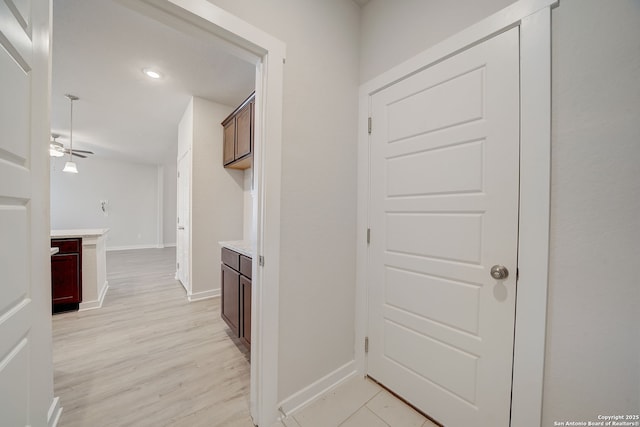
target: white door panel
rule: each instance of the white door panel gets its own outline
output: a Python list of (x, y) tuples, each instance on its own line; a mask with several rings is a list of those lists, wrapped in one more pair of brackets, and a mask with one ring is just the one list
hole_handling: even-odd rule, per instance
[(29, 99), (30, 75), (16, 62), (17, 61), (4, 50), (0, 56), (0, 76), (2, 76), (3, 86), (10, 87), (13, 96), (11, 98), (3, 96), (4, 100), (0, 101), (0, 129), (2, 129), (3, 136), (0, 140), (0, 148), (22, 160), (26, 159), (28, 146), (23, 143), (29, 136)]
[[(387, 193), (388, 197), (401, 196), (409, 196), (430, 195), (443, 193), (478, 192), (482, 190), (482, 160), (484, 144), (484, 140), (476, 140), (420, 152), (414, 152), (409, 155), (390, 157), (387, 164)], [(420, 176), (422, 178), (417, 181), (416, 176)]]
[[(47, 410), (52, 399), (50, 337), (50, 287), (47, 258), (48, 250), (48, 197), (48, 170), (47, 153), (48, 113), (44, 113), (49, 98), (48, 89), (49, 3), (39, 0), (5, 0), (0, 2), (0, 256), (2, 278), (0, 285), (0, 424), (9, 426), (46, 425)], [(31, 13), (39, 17), (33, 28)], [(35, 43), (32, 37), (41, 37)]]
[[(483, 115), (483, 85), (484, 69), (465, 71), (460, 75), (435, 76), (431, 86), (427, 86), (411, 92), (407, 97), (395, 99), (387, 105), (388, 123), (388, 141), (393, 142), (416, 135), (423, 135), (427, 133), (482, 119)], [(425, 116), (429, 117), (429, 121), (417, 121), (406, 115), (406, 111), (414, 111), (419, 109)], [(466, 99), (463, 103), (459, 102), (460, 99)], [(404, 84), (399, 82), (398, 87)]]
[[(397, 83), (373, 95), (371, 102), (373, 129), (371, 140), (371, 212), (369, 342), (368, 374), (447, 427), (475, 425), (505, 426), (509, 425), (517, 258), (519, 134), (519, 29), (512, 29)], [(490, 268), (496, 264), (505, 265), (512, 274), (505, 280), (496, 280), (490, 277)]]
[[(28, 213), (25, 206), (5, 206), (0, 206), (0, 234), (3, 242), (0, 246), (0, 259), (14, 261), (3, 266), (3, 282), (0, 288), (0, 313), (7, 313), (19, 303), (24, 300), (28, 292), (28, 288), (24, 278), (28, 276), (28, 264), (29, 254), (25, 237), (28, 233)], [(8, 351), (2, 347), (4, 340), (0, 346), (0, 354), (6, 354)]]

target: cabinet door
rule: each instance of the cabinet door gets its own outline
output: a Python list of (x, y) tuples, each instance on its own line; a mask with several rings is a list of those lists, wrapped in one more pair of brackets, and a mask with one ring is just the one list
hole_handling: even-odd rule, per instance
[(242, 305), (242, 328), (240, 337), (247, 347), (250, 348), (251, 342), (251, 280), (244, 276), (240, 276), (241, 299)]
[(80, 254), (64, 254), (62, 255), (55, 255), (51, 257), (51, 264), (52, 276), (51, 280), (52, 288), (52, 304), (69, 304), (81, 302), (80, 273)]
[(227, 122), (224, 126), (223, 143), (223, 164), (225, 165), (234, 161), (235, 159), (235, 152), (236, 124), (236, 118), (234, 117)]
[(248, 103), (236, 116), (236, 149), (235, 158), (239, 159), (250, 154), (252, 150), (252, 126), (251, 128), (252, 120), (252, 112), (251, 103)]
[(239, 280), (240, 276), (238, 272), (223, 264), (222, 265), (222, 301), (221, 316), (225, 321), (236, 337), (239, 336), (240, 328), (240, 285)]

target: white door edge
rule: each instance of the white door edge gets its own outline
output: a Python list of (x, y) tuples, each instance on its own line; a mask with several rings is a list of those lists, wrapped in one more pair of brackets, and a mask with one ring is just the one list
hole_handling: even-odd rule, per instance
[(551, 18), (550, 9), (558, 4), (557, 0), (521, 0), (371, 80), (360, 87), (359, 113), (357, 227), (355, 354), (356, 367), (360, 375), (366, 375), (367, 371), (364, 343), (367, 332), (368, 306), (368, 257), (367, 230), (369, 226), (369, 191), (370, 187), (368, 122), (371, 95), (453, 54), (514, 26), (520, 27), (521, 79), (521, 142), (520, 233), (518, 266), (519, 271), (512, 392), (511, 426), (539, 427), (541, 423), (545, 344), (549, 243), (551, 115)]

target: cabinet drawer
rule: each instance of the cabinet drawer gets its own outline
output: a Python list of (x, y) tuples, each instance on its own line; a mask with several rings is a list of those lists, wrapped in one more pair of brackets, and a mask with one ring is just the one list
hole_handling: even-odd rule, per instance
[(59, 254), (80, 253), (81, 239), (77, 238), (70, 239), (51, 239), (51, 247), (55, 247), (59, 248)]
[(252, 275), (251, 276), (252, 270), (252, 259), (241, 254), (240, 259), (240, 270), (239, 270), (241, 274), (251, 279)]
[(230, 267), (238, 272), (240, 268), (240, 254), (231, 250), (226, 248), (222, 248), (221, 256), (222, 262)]

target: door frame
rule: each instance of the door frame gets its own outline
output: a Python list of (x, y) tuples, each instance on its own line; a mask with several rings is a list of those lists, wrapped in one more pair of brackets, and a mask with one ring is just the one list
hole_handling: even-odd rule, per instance
[(280, 220), (282, 120), (284, 61), (286, 57), (286, 47), (285, 43), (206, 0), (114, 0), (143, 14), (207, 42), (216, 44), (226, 49), (231, 53), (256, 65), (255, 129), (253, 162), (256, 196), (253, 202), (253, 220), (256, 225), (256, 240), (253, 247), (253, 281), (256, 292), (252, 292), (252, 328), (250, 410), (255, 424), (271, 426), (278, 418), (279, 277), (280, 271)]
[(520, 178), (518, 268), (519, 272), (516, 308), (511, 411), (511, 426), (539, 427), (541, 422), (546, 326), (549, 242), (551, 121), (551, 8), (556, 7), (559, 0), (521, 0), (402, 63), (361, 86), (359, 96), (357, 234), (355, 332), (355, 360), (358, 374), (367, 375), (367, 362), (364, 343), (368, 328), (368, 278), (369, 256), (367, 238), (369, 225), (370, 185), (370, 156), (368, 126), (372, 95), (412, 75), (509, 29), (519, 26), (520, 38)]

